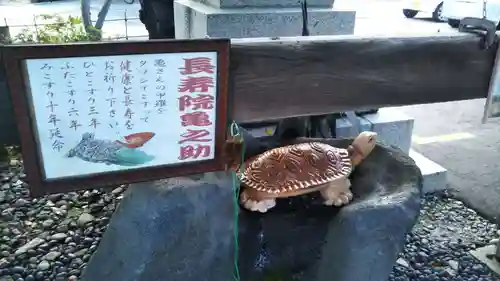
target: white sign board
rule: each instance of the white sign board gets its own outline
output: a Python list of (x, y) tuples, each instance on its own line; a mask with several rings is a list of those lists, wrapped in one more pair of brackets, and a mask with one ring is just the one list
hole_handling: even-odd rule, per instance
[(68, 177), (81, 176), (114, 171), (214, 159), (217, 82), (217, 52), (187, 52), (181, 53), (147, 54), (37, 59), (26, 59), (25, 64), (34, 122), (44, 175), (47, 180)]

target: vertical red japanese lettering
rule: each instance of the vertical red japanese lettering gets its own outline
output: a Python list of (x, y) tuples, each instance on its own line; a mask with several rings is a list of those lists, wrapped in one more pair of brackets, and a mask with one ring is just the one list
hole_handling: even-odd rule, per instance
[(178, 89), (179, 92), (191, 92), (189, 93), (198, 92), (207, 93), (212, 88), (214, 88), (214, 81), (213, 77), (205, 76), (198, 76), (200, 77), (193, 76), (189, 76), (187, 77), (182, 79), (180, 85)]
[(184, 95), (178, 98), (179, 104), (179, 110), (182, 112), (186, 110), (187, 108), (191, 108), (193, 110), (198, 110), (200, 109), (209, 110), (213, 109), (214, 98), (212, 95), (204, 94), (197, 94), (196, 96)]
[(213, 124), (210, 120), (208, 113), (203, 111), (195, 111), (197, 112), (187, 113), (181, 115), (181, 125), (184, 126), (208, 126)]
[(179, 72), (183, 75), (195, 74), (203, 72), (209, 74), (213, 74), (214, 72), (215, 66), (211, 64), (211, 62), (210, 58), (204, 57), (197, 57), (195, 58), (184, 58), (184, 67), (180, 68), (181, 72)]
[(208, 130), (204, 129), (192, 129), (188, 128), (182, 135), (181, 133), (181, 140), (177, 143), (181, 144), (187, 142), (209, 142), (213, 139), (210, 138), (210, 133)]
[(191, 159), (195, 160), (201, 157), (204, 158), (210, 156), (211, 150), (211, 146), (209, 145), (202, 145), (198, 144), (195, 146), (191, 145), (181, 146), (180, 149), (180, 156), (177, 158), (180, 160), (184, 160)]
[(181, 139), (178, 144), (187, 144), (180, 146), (179, 160), (196, 159), (200, 157), (209, 157), (211, 153), (211, 145), (206, 143), (213, 141), (209, 128), (203, 129), (199, 129), (199, 127), (208, 127), (213, 125), (210, 115), (214, 108), (215, 99), (213, 95), (214, 85), (214, 75), (216, 68), (208, 57), (195, 57), (193, 58), (184, 58), (184, 66), (179, 68), (181, 79), (177, 89), (179, 93), (198, 93), (193, 95), (189, 94), (185, 94), (178, 97), (178, 110), (182, 113), (180, 116), (181, 126), (187, 127), (185, 132), (180, 135)]

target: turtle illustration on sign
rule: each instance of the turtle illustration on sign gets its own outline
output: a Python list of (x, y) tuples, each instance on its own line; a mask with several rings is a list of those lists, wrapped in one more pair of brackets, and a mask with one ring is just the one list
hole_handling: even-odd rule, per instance
[(148, 132), (129, 135), (123, 138), (125, 140), (110, 140), (96, 139), (94, 134), (86, 132), (82, 136), (82, 138), (78, 144), (67, 152), (66, 157), (77, 157), (85, 161), (93, 163), (103, 163), (109, 165), (113, 164), (123, 166), (134, 166), (144, 164), (154, 159), (154, 156), (149, 155), (137, 148), (141, 147), (153, 137), (155, 133)]

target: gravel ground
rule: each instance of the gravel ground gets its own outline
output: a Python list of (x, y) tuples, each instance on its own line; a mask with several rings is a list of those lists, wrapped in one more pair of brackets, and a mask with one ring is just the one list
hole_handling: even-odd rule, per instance
[(409, 280), (428, 281), (500, 281), (500, 278), (485, 265), (481, 263), (468, 253), (470, 250), (490, 244), (497, 244), (498, 238), (497, 226), (478, 216), (475, 211), (465, 207), (463, 203), (447, 197), (430, 196), (426, 198), (417, 224), (407, 239), (407, 243), (395, 266), (389, 281), (405, 281)]
[[(77, 192), (52, 195), (37, 199), (30, 199), (28, 190), (23, 182), (24, 176), (21, 164), (13, 159), (9, 171), (0, 173), (0, 281), (28, 281), (39, 280), (62, 281), (74, 281), (78, 280), (82, 270), (95, 250), (106, 227), (109, 219), (122, 196), (125, 187), (119, 187), (113, 190)], [(461, 202), (445, 197), (430, 196), (424, 199), (424, 204), (419, 221), (407, 239), (407, 244), (396, 265), (388, 281), (463, 281), (500, 281), (487, 267), (473, 258), (468, 251), (497, 241), (497, 227), (480, 217), (472, 210), (464, 206)]]
[(89, 258), (95, 250), (108, 221), (121, 197), (123, 186), (110, 191), (100, 191), (96, 190), (53, 195), (37, 199), (30, 199), (28, 190), (23, 182), (24, 175), (20, 163), (13, 161), (9, 171), (0, 174), (0, 281), (30, 281), (37, 280), (64, 281), (68, 280), (76, 281)]

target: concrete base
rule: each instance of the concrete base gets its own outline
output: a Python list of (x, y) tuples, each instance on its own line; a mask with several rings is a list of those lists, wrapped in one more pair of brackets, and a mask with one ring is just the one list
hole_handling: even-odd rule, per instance
[(437, 192), (445, 190), (447, 187), (447, 170), (438, 164), (425, 157), (419, 153), (411, 149), (409, 155), (416, 163), (420, 169), (424, 179), (422, 192), (425, 194)]
[[(393, 108), (383, 108), (374, 114), (369, 114), (359, 118), (361, 125), (361, 130), (368, 130), (378, 132), (378, 140), (383, 143), (400, 148), (404, 152), (409, 153), (411, 145), (411, 141), (414, 119)], [(352, 125), (346, 118), (342, 118), (336, 120), (336, 136), (339, 138), (347, 138), (354, 137), (352, 133)], [(276, 126), (267, 126), (267, 127), (248, 129), (247, 130), (255, 137), (273, 136)]]
[(490, 256), (495, 254), (496, 249), (496, 245), (490, 245), (483, 247), (470, 251), (470, 254), (480, 261), (488, 266), (491, 270), (500, 275), (500, 263), (498, 262), (494, 259), (489, 258)]
[[(368, 130), (377, 132), (379, 141), (385, 144), (395, 146), (408, 154), (411, 146), (411, 138), (413, 129), (414, 119), (401, 112), (400, 110), (393, 108), (381, 108), (377, 113), (365, 115), (359, 118), (363, 130)], [(346, 138), (353, 137), (351, 129), (353, 127), (347, 119), (343, 118), (338, 120), (336, 129), (337, 137)]]
[[(189, 0), (180, 0), (175, 2), (174, 7), (175, 17), (176, 39), (203, 38), (207, 35), (211, 37), (238, 38), (300, 36), (302, 32), (302, 14), (300, 8), (223, 8), (213, 7)], [(338, 11), (331, 8), (308, 8), (310, 35), (345, 35), (354, 33), (355, 17), (355, 11)]]
[[(378, 139), (383, 143), (398, 147), (405, 152), (414, 160), (421, 171), (424, 179), (423, 186), (423, 194), (432, 193), (445, 190), (447, 187), (447, 180), (446, 169), (415, 151), (411, 149), (413, 125), (414, 119), (406, 115), (396, 108), (380, 108), (378, 113), (366, 115), (362, 117), (358, 117), (360, 121), (363, 130), (369, 130), (377, 132), (379, 135)], [(341, 119), (337, 121), (337, 136), (345, 138), (352, 136), (351, 129), (352, 126), (347, 119)]]
[[(296, 7), (300, 6), (300, 2), (297, 0), (192, 0), (209, 6), (220, 8), (245, 8), (266, 7), (285, 8)], [(333, 7), (333, 0), (308, 0), (307, 3), (308, 7)]]

